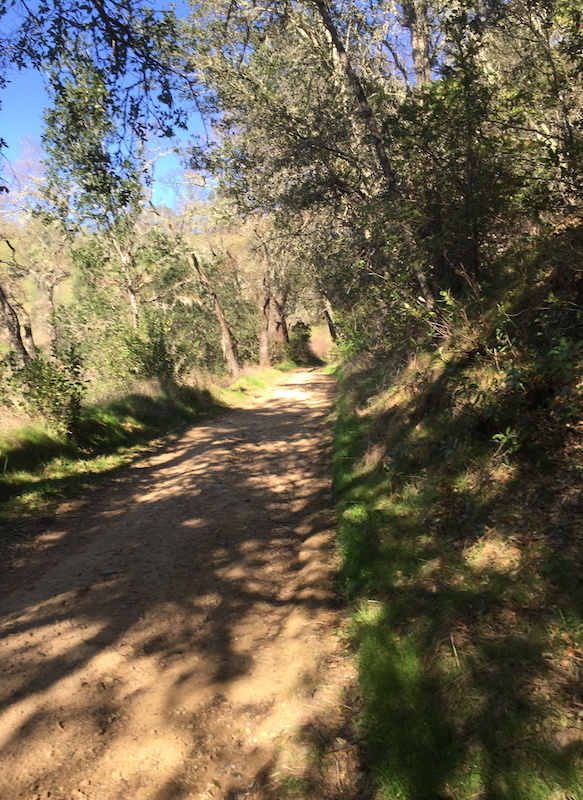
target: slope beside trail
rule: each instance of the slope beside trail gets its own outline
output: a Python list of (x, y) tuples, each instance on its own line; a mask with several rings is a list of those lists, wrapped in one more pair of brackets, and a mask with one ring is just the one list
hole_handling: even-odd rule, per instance
[(344, 798), (360, 796), (358, 762), (342, 706), (353, 682), (353, 666), (337, 633), (340, 617), (333, 582), (332, 512), (323, 431), (334, 388), (332, 377), (314, 371), (290, 374), (247, 407), (195, 426), (174, 442), (118, 474), (107, 487), (61, 509), (41, 533), (23, 544), (0, 576), (0, 800), (176, 800), (184, 798), (281, 798), (311, 787), (318, 797)]

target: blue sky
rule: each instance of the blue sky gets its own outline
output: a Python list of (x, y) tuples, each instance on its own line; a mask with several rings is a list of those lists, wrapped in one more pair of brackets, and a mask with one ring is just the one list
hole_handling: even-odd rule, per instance
[(42, 115), (45, 102), (45, 95), (42, 80), (38, 73), (31, 71), (12, 73), (9, 78), (11, 82), (1, 91), (0, 98), (2, 106), (0, 112), (0, 137), (4, 139), (9, 146), (3, 153), (12, 166), (17, 159), (20, 152), (19, 142), (27, 137), (32, 137), (40, 146), (40, 138), (42, 123)]
[[(40, 148), (43, 120), (43, 110), (47, 100), (42, 77), (39, 73), (33, 70), (18, 71), (9, 68), (6, 78), (10, 81), (4, 89), (0, 91), (0, 136), (9, 146), (2, 151), (3, 161), (0, 165), (0, 175), (9, 179), (11, 168), (17, 161), (21, 151), (21, 143), (30, 138)], [(183, 170), (178, 155), (168, 154), (158, 160), (155, 167), (154, 203), (171, 203), (171, 193), (168, 187), (164, 185), (164, 177)], [(19, 14), (25, 13), (21, 5), (8, 8), (1, 20), (2, 26), (7, 30), (13, 25), (17, 27)], [(186, 142), (190, 136), (202, 132), (202, 124), (198, 115), (193, 114), (189, 122), (189, 132), (182, 137), (182, 142)], [(188, 0), (174, 0), (173, 5), (179, 17), (189, 14)], [(174, 143), (170, 140), (164, 139), (152, 144), (156, 152), (166, 152), (172, 149)], [(170, 0), (150, 0), (149, 4), (155, 9), (160, 10), (169, 5)]]
[(40, 132), (43, 108), (45, 101), (43, 83), (40, 75), (34, 71), (28, 70), (24, 72), (13, 72), (10, 77), (11, 81), (2, 92), (2, 137), (12, 145), (17, 146), (18, 139)]
[[(43, 122), (43, 111), (47, 101), (42, 76), (32, 69), (19, 72), (11, 72), (8, 77), (10, 82), (0, 93), (0, 137), (6, 141), (8, 148), (3, 150), (4, 162), (1, 166), (0, 172), (10, 181), (11, 169), (17, 161), (25, 140), (30, 139), (40, 148)], [(171, 204), (172, 191), (164, 183), (164, 178), (181, 170), (180, 158), (174, 154), (167, 154), (158, 160), (155, 167), (154, 202)], [(154, 146), (162, 153), (172, 149), (172, 140), (162, 140)], [(192, 133), (196, 133), (201, 123), (193, 117), (190, 127)]]

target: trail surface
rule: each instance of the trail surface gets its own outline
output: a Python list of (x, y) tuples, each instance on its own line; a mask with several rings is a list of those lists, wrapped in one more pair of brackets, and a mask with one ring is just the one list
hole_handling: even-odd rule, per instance
[[(311, 785), (318, 797), (357, 797), (356, 760), (339, 704), (353, 678), (351, 664), (336, 634), (339, 618), (332, 580), (331, 513), (322, 425), (332, 397), (333, 379), (316, 371), (287, 375), (252, 405), (192, 428), (177, 441), (119, 474), (108, 487), (62, 509), (43, 532), (22, 547), (1, 583), (0, 672), (0, 800), (177, 800), (181, 798), (281, 798)], [(324, 778), (313, 763), (330, 750), (334, 767)]]

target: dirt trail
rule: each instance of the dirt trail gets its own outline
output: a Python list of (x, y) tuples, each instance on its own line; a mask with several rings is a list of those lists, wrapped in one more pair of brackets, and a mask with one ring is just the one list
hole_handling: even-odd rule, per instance
[[(61, 510), (44, 532), (22, 548), (10, 571), (1, 578), (0, 675), (0, 800), (177, 800), (181, 798), (281, 798), (312, 785), (317, 797), (358, 797), (356, 758), (339, 705), (353, 679), (352, 665), (335, 633), (339, 620), (332, 579), (330, 486), (323, 474), (327, 460), (322, 441), (323, 421), (332, 399), (333, 379), (316, 371), (288, 375), (253, 405), (192, 428), (176, 442), (123, 472), (105, 489)], [(315, 774), (314, 757), (330, 750), (334, 769), (323, 779)]]

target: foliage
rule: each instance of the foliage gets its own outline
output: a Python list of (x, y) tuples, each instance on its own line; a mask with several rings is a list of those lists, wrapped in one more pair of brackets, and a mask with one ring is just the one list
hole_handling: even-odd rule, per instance
[(147, 379), (156, 378), (165, 389), (170, 389), (178, 383), (185, 373), (196, 361), (196, 346), (180, 340), (176, 327), (176, 314), (162, 314), (153, 309), (147, 309), (138, 331), (128, 333), (127, 343), (134, 362), (133, 372), (138, 377)]
[(308, 365), (314, 363), (316, 359), (310, 349), (310, 338), (311, 334), (310, 327), (302, 321), (298, 321), (291, 328), (287, 352), (288, 357), (298, 365)]
[[(56, 101), (72, 113), (67, 116), (68, 134), (83, 149), (83, 137), (92, 135), (91, 125), (86, 125), (86, 115), (100, 114), (100, 106), (115, 123), (116, 133), (107, 156), (113, 167), (111, 174), (123, 175), (119, 168), (135, 140), (145, 140), (149, 134), (170, 135), (174, 128), (185, 128), (186, 120), (184, 108), (175, 102), (172, 90), (184, 85), (176, 76), (180, 74), (181, 58), (178, 43), (178, 21), (174, 10), (170, 7), (158, 10), (135, 0), (91, 2), (80, 5), (68, 0), (52, 0), (32, 6), (19, 2), (12, 3), (10, 24), (3, 38), (4, 51), (10, 54), (10, 62), (18, 68), (34, 68), (41, 71), (50, 84)], [(101, 181), (104, 154), (98, 148), (93, 150), (96, 181)], [(3, 5), (0, 15), (9, 10)], [(75, 99), (79, 104), (75, 111)]]
[(138, 456), (159, 437), (177, 431), (199, 419), (201, 414), (220, 410), (221, 404), (206, 390), (197, 390), (187, 387), (180, 387), (171, 395), (128, 395), (107, 403), (88, 406), (82, 410), (77, 422), (75, 443), (67, 435), (40, 427), (28, 427), (0, 436), (0, 463), (3, 467), (0, 477), (0, 499), (3, 504), (0, 515), (7, 519), (47, 513), (59, 499), (94, 486), (99, 477), (107, 474)]
[(19, 364), (10, 354), (4, 358), (2, 379), (4, 390), (14, 397), (16, 403), (21, 404), (34, 417), (39, 416), (46, 421), (58, 432), (74, 440), (78, 434), (82, 399), (85, 387), (82, 375), (82, 363), (74, 348), (55, 351), (51, 359), (39, 353), (24, 364)]
[[(361, 443), (370, 438), (369, 421), (358, 427), (353, 415), (343, 418), (340, 434), (347, 444), (338, 451), (339, 479), (343, 482), (341, 532), (347, 586), (356, 605), (355, 635), (359, 644), (361, 682), (365, 698), (363, 722), (382, 797), (439, 796), (445, 791), (456, 798), (471, 798), (493, 786), (513, 798), (547, 797), (561, 789), (576, 796), (581, 789), (582, 775), (576, 770), (574, 753), (557, 754), (550, 742), (561, 719), (576, 717), (576, 698), (560, 696), (563, 644), (579, 633), (569, 622), (572, 598), (561, 594), (565, 565), (557, 552), (545, 558), (531, 540), (532, 528), (522, 531), (515, 521), (529, 518), (526, 495), (535, 495), (538, 484), (533, 475), (507, 478), (500, 467), (494, 487), (479, 478), (479, 470), (468, 468), (468, 459), (483, 459), (482, 447), (467, 436), (447, 453), (441, 443), (446, 431), (435, 413), (408, 432), (404, 424), (395, 425), (378, 462), (364, 453)], [(543, 681), (545, 700), (528, 687)], [(549, 597), (545, 612), (540, 616), (541, 597)]]
[[(581, 634), (581, 560), (583, 545), (579, 529), (580, 433), (583, 354), (576, 330), (581, 298), (581, 278), (563, 280), (572, 231), (554, 239), (558, 267), (549, 271), (544, 240), (532, 256), (539, 278), (533, 287), (517, 286), (511, 295), (484, 298), (479, 309), (444, 297), (446, 323), (438, 349), (429, 341), (413, 353), (410, 344), (365, 360), (360, 356), (342, 368), (335, 440), (335, 481), (345, 590), (354, 608), (353, 634), (357, 643), (364, 704), (362, 722), (381, 797), (473, 797), (492, 794), (515, 799), (579, 796), (583, 788), (583, 774), (577, 748), (564, 743), (579, 726), (578, 657), (573, 645)], [(483, 320), (487, 298), (492, 309)]]

